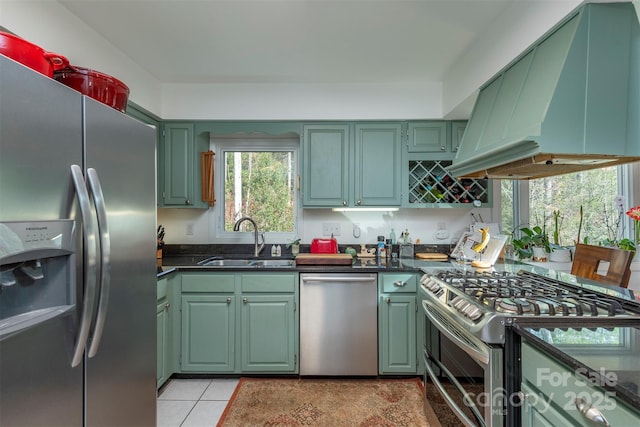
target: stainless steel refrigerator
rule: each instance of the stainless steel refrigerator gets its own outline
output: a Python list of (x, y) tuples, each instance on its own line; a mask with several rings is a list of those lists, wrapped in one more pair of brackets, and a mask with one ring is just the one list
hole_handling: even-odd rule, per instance
[(156, 422), (156, 292), (155, 133), (154, 129), (0, 55), (0, 426), (155, 426)]

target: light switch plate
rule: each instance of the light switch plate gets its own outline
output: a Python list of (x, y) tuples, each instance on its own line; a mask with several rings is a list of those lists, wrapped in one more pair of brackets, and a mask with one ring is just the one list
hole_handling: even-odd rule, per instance
[(334, 237), (336, 236), (340, 236), (340, 225), (341, 224), (332, 222), (330, 223), (323, 223), (322, 226), (322, 232), (323, 236), (329, 236), (333, 235)]

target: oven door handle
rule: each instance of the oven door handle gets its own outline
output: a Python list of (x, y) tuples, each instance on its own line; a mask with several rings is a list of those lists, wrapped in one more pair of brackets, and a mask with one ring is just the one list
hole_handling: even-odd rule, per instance
[(439, 319), (435, 317), (431, 311), (439, 314), (439, 310), (437, 308), (433, 307), (424, 299), (422, 303), (425, 314), (438, 330), (471, 357), (478, 362), (482, 364), (486, 367), (489, 363), (489, 359), (490, 357), (488, 351), (482, 351), (480, 344), (473, 346), (474, 343), (471, 341), (471, 337), (466, 337), (470, 342), (466, 342), (458, 336), (450, 331), (450, 329), (456, 329), (454, 325), (445, 326)]
[[(466, 427), (477, 427), (478, 424), (474, 423), (462, 410), (448, 393), (435, 373), (431, 364), (431, 358), (427, 353), (425, 361), (425, 368), (429, 377), (433, 382), (441, 396), (449, 407)], [(446, 369), (444, 366), (439, 365), (438, 367), (453, 381), (456, 388), (460, 389), (460, 385)], [(470, 406), (471, 410), (478, 415), (476, 406)], [(485, 426), (487, 425), (481, 422), (481, 426)]]

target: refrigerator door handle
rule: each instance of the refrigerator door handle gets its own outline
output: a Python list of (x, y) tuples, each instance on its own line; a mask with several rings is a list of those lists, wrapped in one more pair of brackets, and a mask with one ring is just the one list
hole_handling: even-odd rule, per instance
[(106, 318), (110, 289), (110, 270), (111, 262), (110, 258), (111, 254), (110, 236), (107, 222), (106, 207), (101, 185), (96, 170), (88, 167), (87, 174), (89, 186), (95, 204), (98, 227), (100, 251), (101, 255), (100, 266), (100, 275), (98, 287), (99, 297), (98, 302), (97, 315), (89, 346), (88, 357), (94, 357), (98, 350), (102, 335)]
[(72, 357), (71, 366), (76, 367), (82, 362), (91, 324), (92, 316), (96, 298), (97, 264), (96, 232), (89, 197), (82, 170), (78, 165), (71, 165), (71, 174), (80, 210), (82, 220), (83, 244), (84, 248), (83, 255), (83, 280), (81, 283), (84, 287), (82, 307), (82, 311)]

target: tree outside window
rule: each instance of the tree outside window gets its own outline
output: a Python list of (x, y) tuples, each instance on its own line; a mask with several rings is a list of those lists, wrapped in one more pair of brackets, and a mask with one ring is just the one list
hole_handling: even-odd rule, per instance
[(224, 231), (233, 231), (233, 226), (238, 219), (245, 216), (251, 217), (258, 225), (261, 232), (269, 232), (290, 233), (295, 231), (294, 215), (295, 211), (294, 172), (294, 151), (224, 151)]
[(567, 246), (575, 245), (580, 225), (580, 206), (583, 210), (582, 227), (580, 233), (580, 243), (609, 245), (620, 240), (627, 235), (626, 226), (628, 222), (625, 217), (624, 198), (620, 204), (619, 198), (618, 168), (614, 166), (528, 181), (528, 194), (521, 194), (521, 197), (527, 197), (529, 206), (528, 212), (521, 212), (522, 224), (513, 224), (514, 191), (516, 181), (502, 180), (501, 185), (501, 194), (502, 226), (506, 233), (522, 227), (539, 226), (546, 229), (548, 236), (552, 236), (554, 229), (554, 211), (559, 212), (559, 244)]

